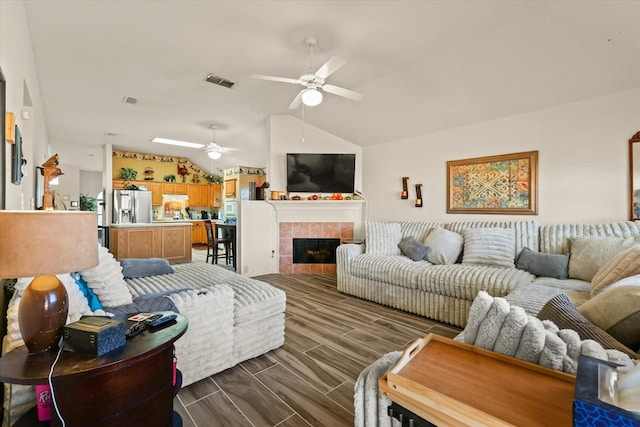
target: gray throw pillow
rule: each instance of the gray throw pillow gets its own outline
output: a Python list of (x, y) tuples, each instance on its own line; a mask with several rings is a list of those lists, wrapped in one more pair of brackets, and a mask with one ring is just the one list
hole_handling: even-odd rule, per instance
[(398, 245), (399, 250), (400, 248), (401, 253), (414, 261), (427, 260), (428, 255), (430, 251), (429, 247), (420, 243), (414, 236), (409, 236), (402, 239), (402, 241)]
[(542, 276), (564, 280), (568, 279), (568, 270), (570, 254), (559, 255), (553, 254), (541, 253), (533, 251), (526, 246), (517, 257), (516, 264), (516, 268), (527, 271), (537, 276)]
[(160, 258), (149, 258), (147, 259), (133, 258), (119, 260), (122, 267), (122, 273), (125, 278), (133, 278), (153, 276), (157, 275), (174, 273), (174, 270), (166, 259)]

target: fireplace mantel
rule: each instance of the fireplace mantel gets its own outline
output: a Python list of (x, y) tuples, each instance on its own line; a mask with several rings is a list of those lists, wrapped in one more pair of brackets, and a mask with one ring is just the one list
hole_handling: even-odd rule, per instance
[(364, 210), (366, 207), (364, 200), (288, 200), (286, 201), (274, 200), (269, 202), (275, 207), (277, 214), (278, 222), (354, 222), (356, 230), (362, 226)]

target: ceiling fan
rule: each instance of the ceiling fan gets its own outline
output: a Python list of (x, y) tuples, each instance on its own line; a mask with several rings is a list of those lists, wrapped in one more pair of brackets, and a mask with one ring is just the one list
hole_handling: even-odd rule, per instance
[(216, 130), (219, 126), (216, 124), (211, 124), (210, 127), (213, 131), (213, 138), (211, 142), (204, 147), (203, 146), (203, 150), (207, 153), (208, 157), (214, 160), (221, 158), (222, 154), (227, 153), (225, 152), (233, 151), (233, 149), (226, 147), (224, 147), (216, 142)]
[[(337, 56), (333, 56), (314, 73), (304, 74), (297, 79), (254, 74), (251, 78), (294, 84), (299, 84), (305, 87), (297, 95), (289, 106), (289, 109), (297, 109), (302, 104), (309, 106), (315, 106), (320, 104), (323, 98), (322, 91), (347, 98), (356, 101), (363, 99), (363, 94), (347, 89), (326, 83), (326, 79), (346, 63), (345, 59)], [(317, 39), (310, 37), (304, 41), (310, 49), (310, 61), (311, 65), (310, 69), (313, 69), (313, 49), (318, 43)]]

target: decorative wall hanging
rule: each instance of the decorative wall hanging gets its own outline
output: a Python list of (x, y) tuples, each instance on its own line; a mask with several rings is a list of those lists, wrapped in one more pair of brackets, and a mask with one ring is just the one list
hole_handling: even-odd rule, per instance
[(15, 122), (14, 113), (8, 112), (5, 115), (5, 137), (6, 141), (10, 144), (15, 144), (15, 135), (14, 130)]
[(416, 198), (415, 207), (421, 207), (423, 206), (421, 189), (422, 185), (423, 184), (415, 184), (416, 192)]
[(408, 181), (409, 177), (402, 177), (402, 186), (401, 199), (408, 199)]
[(538, 151), (525, 152), (467, 159), (447, 162), (447, 213), (517, 214), (537, 214), (537, 181)]

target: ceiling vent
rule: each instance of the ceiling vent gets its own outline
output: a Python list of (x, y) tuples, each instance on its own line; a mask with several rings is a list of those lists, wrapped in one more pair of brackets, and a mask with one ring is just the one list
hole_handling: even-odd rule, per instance
[(122, 101), (123, 102), (125, 103), (134, 105), (135, 104), (138, 102), (138, 99), (132, 97), (126, 96), (125, 96)]
[(228, 88), (232, 88), (234, 87), (236, 83), (218, 76), (212, 74), (208, 74), (205, 78), (206, 81), (214, 84)]

